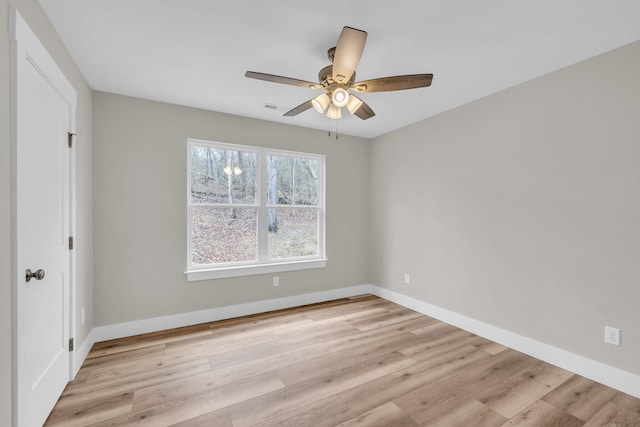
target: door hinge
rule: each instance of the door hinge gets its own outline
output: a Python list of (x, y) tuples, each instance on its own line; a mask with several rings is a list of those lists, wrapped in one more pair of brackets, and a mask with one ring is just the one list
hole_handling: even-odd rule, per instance
[(68, 147), (71, 148), (72, 148), (73, 144), (73, 138), (76, 134), (69, 132), (68, 133)]
[(69, 250), (73, 250), (74, 248), (74, 237), (70, 236), (69, 238), (68, 247), (69, 245)]
[(75, 339), (71, 338), (69, 340), (69, 351), (74, 351), (74, 340)]

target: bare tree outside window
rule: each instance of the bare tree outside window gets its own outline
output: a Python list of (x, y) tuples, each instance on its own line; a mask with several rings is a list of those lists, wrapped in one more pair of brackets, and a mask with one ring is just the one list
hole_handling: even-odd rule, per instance
[(189, 183), (190, 265), (219, 265), (239, 263), (259, 263), (304, 257), (321, 257), (322, 228), (323, 216), (321, 198), (322, 183), (320, 176), (323, 160), (321, 156), (197, 141), (190, 143), (189, 155), (190, 177)]

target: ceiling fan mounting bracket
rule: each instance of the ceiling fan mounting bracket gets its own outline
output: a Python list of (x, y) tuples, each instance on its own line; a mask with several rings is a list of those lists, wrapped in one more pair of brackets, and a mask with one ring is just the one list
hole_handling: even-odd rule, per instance
[(331, 48), (327, 51), (328, 60), (329, 59), (332, 64), (334, 61), (334, 59), (336, 48), (335, 46)]

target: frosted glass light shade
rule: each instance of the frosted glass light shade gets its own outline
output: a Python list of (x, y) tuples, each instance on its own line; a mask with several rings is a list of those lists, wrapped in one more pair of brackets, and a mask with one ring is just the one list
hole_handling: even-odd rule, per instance
[(352, 115), (353, 114), (362, 106), (363, 102), (361, 99), (353, 95), (350, 95), (350, 97), (349, 101), (346, 105), (346, 107), (349, 111)]
[(333, 93), (331, 100), (333, 104), (337, 107), (342, 107), (346, 106), (349, 101), (350, 94), (349, 96), (349, 94), (345, 89), (341, 88), (337, 88)]
[(331, 104), (328, 109), (327, 116), (332, 119), (338, 119), (342, 117), (341, 112), (341, 108), (336, 106), (333, 104)]
[(329, 97), (325, 92), (312, 100), (312, 104), (315, 109), (320, 113), (323, 113), (328, 106), (330, 102), (330, 98)]

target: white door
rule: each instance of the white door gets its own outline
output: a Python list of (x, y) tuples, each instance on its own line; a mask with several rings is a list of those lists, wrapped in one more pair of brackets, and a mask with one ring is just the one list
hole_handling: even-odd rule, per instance
[(15, 271), (15, 369), (16, 410), (14, 423), (20, 426), (41, 426), (47, 417), (70, 378), (70, 353), (69, 346), (70, 324), (70, 150), (68, 146), (68, 133), (73, 125), (72, 116), (75, 112), (75, 91), (69, 93), (70, 84), (19, 15), (13, 11), (12, 16), (13, 43), (14, 115), (14, 160), (15, 186), (14, 237)]

